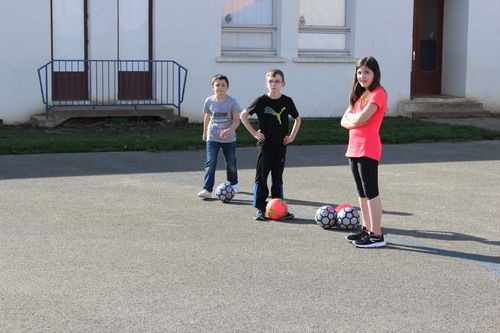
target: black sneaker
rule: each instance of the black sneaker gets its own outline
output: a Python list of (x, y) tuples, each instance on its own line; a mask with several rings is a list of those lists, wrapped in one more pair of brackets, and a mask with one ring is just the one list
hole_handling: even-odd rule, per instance
[(356, 247), (365, 248), (377, 247), (381, 247), (386, 245), (386, 243), (384, 239), (383, 234), (379, 237), (375, 237), (372, 233), (368, 233), (360, 240), (354, 241), (353, 243)]
[(256, 213), (254, 218), (255, 220), (259, 220), (261, 221), (265, 220), (265, 215), (263, 211), (263, 210), (258, 209)]
[(283, 218), (283, 220), (287, 220), (292, 219), (294, 218), (294, 214), (292, 214), (288, 212)]
[(345, 237), (345, 238), (347, 241), (352, 243), (356, 241), (360, 240), (368, 233), (366, 228), (365, 227), (361, 227), (363, 228), (358, 232)]

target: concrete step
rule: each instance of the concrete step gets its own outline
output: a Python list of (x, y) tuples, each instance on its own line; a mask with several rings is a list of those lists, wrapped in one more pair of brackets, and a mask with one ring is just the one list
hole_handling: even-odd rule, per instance
[(398, 106), (398, 111), (400, 115), (415, 118), (451, 118), (474, 117), (491, 117), (491, 112), (483, 110), (483, 106), (480, 102), (464, 99), (466, 98), (440, 97), (435, 97), (433, 98), (416, 98), (410, 101), (400, 102)]
[(437, 110), (431, 111), (412, 111), (408, 113), (411, 118), (461, 118), (474, 117), (479, 118), (490, 117), (491, 113), (489, 111), (481, 110)]
[(33, 126), (38, 127), (49, 128), (53, 128), (57, 126), (58, 125), (53, 118), (46, 118), (45, 114), (41, 114), (39, 115), (35, 115), (30, 118), (30, 122)]
[(35, 115), (31, 117), (31, 122), (34, 126), (41, 127), (52, 128), (61, 124), (65, 121), (72, 118), (88, 118), (111, 117), (149, 117), (156, 116), (168, 121), (187, 123), (189, 118), (178, 116), (176, 108), (161, 106), (138, 105), (140, 106), (104, 106), (88, 107), (84, 106), (80, 107), (57, 107), (50, 110), (49, 109), (48, 118), (46, 118), (45, 114), (39, 115)]

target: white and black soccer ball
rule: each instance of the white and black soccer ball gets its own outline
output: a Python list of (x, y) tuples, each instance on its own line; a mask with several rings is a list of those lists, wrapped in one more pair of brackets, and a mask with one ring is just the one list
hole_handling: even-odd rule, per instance
[(351, 207), (345, 207), (340, 210), (337, 214), (337, 223), (340, 228), (346, 230), (351, 230), (355, 228), (360, 222), (360, 215), (356, 209)]
[(229, 202), (234, 196), (235, 192), (232, 186), (224, 183), (222, 183), (217, 187), (215, 192), (218, 199), (225, 203)]
[(333, 207), (328, 205), (324, 205), (317, 210), (315, 214), (315, 220), (317, 224), (321, 227), (325, 229), (331, 228), (337, 224), (337, 213)]

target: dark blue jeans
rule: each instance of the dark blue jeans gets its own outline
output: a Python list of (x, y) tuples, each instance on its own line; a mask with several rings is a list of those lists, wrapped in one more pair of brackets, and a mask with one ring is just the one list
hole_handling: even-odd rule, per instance
[(219, 150), (222, 149), (224, 155), (226, 167), (227, 181), (234, 185), (238, 183), (237, 167), (236, 158), (236, 141), (227, 143), (223, 143), (212, 141), (206, 141), (206, 159), (204, 175), (204, 189), (211, 193), (213, 190), (215, 179), (215, 174), (217, 163)]

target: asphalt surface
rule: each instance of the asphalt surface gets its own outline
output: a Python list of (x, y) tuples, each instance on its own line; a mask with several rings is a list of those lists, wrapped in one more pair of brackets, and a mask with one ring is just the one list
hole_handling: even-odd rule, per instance
[(490, 117), (472, 117), (450, 118), (437, 118), (427, 119), (427, 121), (456, 125), (470, 125), (491, 130), (495, 130), (500, 131), (500, 114), (495, 114)]
[[(500, 141), (479, 141), (474, 142), (385, 145), (380, 170), (380, 190), (384, 208), (383, 228), (388, 246), (378, 249), (358, 249), (344, 240), (348, 232), (336, 229), (324, 230), (315, 224), (313, 214), (320, 206), (347, 203), (357, 206), (357, 197), (342, 146), (289, 147), (285, 172), (285, 198), (296, 218), (286, 222), (253, 220), (252, 196), (256, 148), (237, 149), (241, 192), (228, 204), (215, 200), (201, 200), (195, 195), (202, 187), (204, 151), (156, 153), (140, 152), (0, 156), (0, 332), (418, 332), (497, 332), (500, 325), (500, 252), (499, 209), (500, 197)], [(225, 181), (221, 159), (215, 182)]]

